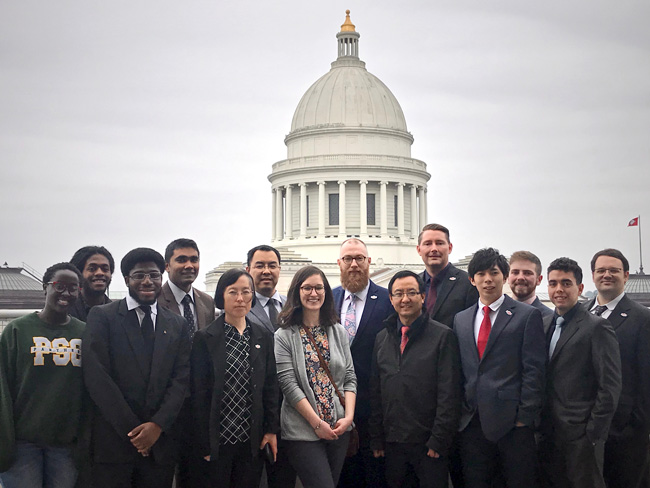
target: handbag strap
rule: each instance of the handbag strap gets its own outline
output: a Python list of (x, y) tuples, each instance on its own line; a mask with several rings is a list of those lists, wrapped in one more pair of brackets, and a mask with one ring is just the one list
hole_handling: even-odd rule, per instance
[(340, 392), (332, 376), (328, 366), (318, 346), (315, 341), (310, 329), (302, 325), (310, 342), (317, 353), (319, 360), (321, 366), (326, 373), (330, 381), (333, 386), (341, 404), (344, 409), (345, 407), (345, 401), (343, 396)]

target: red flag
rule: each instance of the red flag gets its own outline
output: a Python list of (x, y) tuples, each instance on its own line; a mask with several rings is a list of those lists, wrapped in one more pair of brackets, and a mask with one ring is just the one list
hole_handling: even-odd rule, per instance
[(633, 226), (638, 226), (639, 224), (639, 217), (634, 217), (636, 218), (631, 219), (628, 224), (628, 227)]

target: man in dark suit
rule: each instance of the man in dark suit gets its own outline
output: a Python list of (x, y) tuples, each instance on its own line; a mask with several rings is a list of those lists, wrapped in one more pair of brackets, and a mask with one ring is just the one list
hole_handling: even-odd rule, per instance
[[(168, 280), (162, 287), (158, 302), (159, 306), (185, 318), (187, 322), (187, 333), (192, 341), (195, 332), (206, 327), (215, 319), (215, 305), (213, 300), (209, 295), (198, 290), (192, 286), (198, 275), (200, 264), (200, 254), (196, 241), (185, 238), (180, 238), (170, 242), (165, 251), (165, 269), (168, 274)], [(204, 465), (195, 463), (191, 454), (193, 441), (190, 437), (190, 428), (186, 427), (180, 437), (179, 461), (176, 474), (176, 482), (177, 488), (187, 488), (194, 485), (194, 479), (204, 479), (202, 472)], [(187, 426), (193, 421), (189, 402), (187, 400), (179, 416), (181, 424)]]
[(165, 269), (168, 274), (168, 280), (162, 287), (161, 294), (158, 300), (160, 306), (169, 310), (178, 315), (184, 316), (188, 323), (188, 329), (191, 339), (196, 331), (204, 328), (215, 319), (215, 307), (213, 299), (207, 294), (196, 289), (192, 285), (198, 276), (200, 264), (200, 253), (196, 242), (190, 239), (181, 238), (173, 241), (168, 245), (165, 251)]
[(156, 251), (146, 248), (137, 248), (126, 254), (121, 263), (121, 268), (128, 290), (127, 298), (109, 304), (93, 307), (89, 315), (83, 339), (83, 370), (86, 387), (94, 404), (91, 451), (95, 462), (91, 471), (95, 488), (156, 487), (171, 487), (177, 455), (177, 418), (188, 392), (190, 343), (185, 319), (157, 306), (165, 265), (163, 257)]
[[(449, 255), (452, 251), (453, 245), (450, 241), (449, 230), (445, 226), (433, 223), (425, 225), (419, 235), (418, 240), (417, 251), (424, 263), (426, 269), (420, 274), (425, 284), (425, 308), (431, 319), (442, 323), (451, 328), (456, 314), (461, 311), (476, 304), (478, 297), (477, 289), (472, 286), (466, 272), (455, 267), (449, 261)], [(464, 488), (458, 438), (456, 438), (449, 452), (450, 474), (454, 488)]]
[(393, 312), (387, 290), (378, 286), (369, 279), (369, 269), (371, 261), (365, 243), (359, 239), (351, 238), (342, 243), (338, 260), (342, 285), (333, 290), (336, 309), (341, 318), (341, 323), (348, 333), (353, 361), (357, 378), (357, 396), (354, 422), (360, 435), (360, 448), (358, 454), (345, 460), (338, 487), (380, 487), (385, 486), (383, 459), (375, 459), (370, 452), (370, 436), (368, 430), (368, 421), (370, 417), (370, 397), (369, 386), (373, 347), (377, 333), (383, 328), (383, 321)]
[(456, 315), (453, 327), (459, 341), (464, 387), (464, 399), (459, 428), (465, 485), (474, 488), (490, 488), (495, 478), (503, 477), (508, 487), (530, 488), (536, 486), (536, 449), (534, 435), (534, 427), (542, 407), (546, 354), (541, 312), (533, 307), (516, 301), (503, 294), (503, 286), (509, 271), (508, 261), (496, 249), (488, 248), (476, 252), (469, 264), (468, 271), (472, 285), (477, 288), (480, 298), (474, 306)]
[(510, 268), (508, 279), (508, 283), (513, 294), (513, 298), (517, 301), (528, 304), (540, 310), (543, 318), (553, 314), (553, 310), (543, 304), (536, 295), (536, 289), (540, 284), (543, 278), (541, 262), (537, 256), (528, 251), (517, 251), (511, 255), (509, 264)]
[[(250, 321), (261, 326), (273, 334), (278, 329), (278, 316), (286, 300), (286, 296), (280, 295), (276, 288), (281, 273), (281, 257), (278, 250), (268, 245), (258, 245), (248, 251), (246, 271), (253, 277), (256, 298), (252, 307), (247, 316)], [(286, 445), (278, 432), (277, 441), (278, 450), (276, 462), (272, 465), (268, 461), (265, 465), (267, 488), (293, 488), (296, 483), (296, 472), (289, 460)], [(282, 395), (280, 391), (279, 406), (282, 402)]]
[(280, 295), (276, 288), (281, 273), (281, 258), (278, 250), (268, 245), (259, 245), (249, 250), (247, 254), (247, 264), (246, 271), (253, 277), (256, 297), (256, 302), (247, 316), (251, 321), (264, 327), (272, 333), (278, 329), (277, 318), (286, 300), (286, 296)]
[(621, 252), (615, 249), (605, 249), (595, 254), (591, 262), (592, 277), (598, 292), (597, 297), (586, 304), (587, 310), (608, 320), (614, 329), (619, 342), (622, 371), (622, 389), (617, 409), (614, 415), (605, 447), (603, 473), (608, 488), (638, 488), (648, 467), (648, 458), (650, 427), (650, 310), (628, 298), (624, 291), (624, 286), (629, 277), (629, 262)]
[(549, 356), (547, 371), (546, 400), (540, 425), (541, 437), (539, 447), (543, 478), (546, 486), (574, 488), (606, 488), (602, 473), (604, 446), (617, 405), (621, 389), (621, 366), (619, 348), (615, 333), (608, 321), (590, 313), (577, 302), (583, 290), (582, 270), (574, 260), (567, 258), (557, 258), (548, 267), (548, 286), (549, 296), (556, 308), (554, 315), (544, 320)]

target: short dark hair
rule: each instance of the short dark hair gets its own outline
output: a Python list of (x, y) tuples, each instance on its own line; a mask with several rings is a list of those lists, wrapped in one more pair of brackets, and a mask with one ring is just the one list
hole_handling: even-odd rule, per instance
[(582, 283), (583, 273), (581, 268), (576, 261), (570, 258), (566, 257), (561, 257), (552, 261), (548, 267), (547, 272), (547, 278), (550, 272), (556, 270), (565, 272), (569, 273), (573, 273), (576, 280), (576, 284), (579, 285)]
[(217, 308), (223, 310), (225, 305), (224, 302), (224, 296), (226, 288), (237, 282), (241, 276), (247, 276), (250, 281), (251, 287), (253, 294), (251, 308), (255, 306), (256, 302), (254, 283), (252, 276), (242, 268), (234, 268), (226, 271), (219, 279), (215, 292), (214, 301)]
[(490, 270), (493, 266), (497, 266), (504, 276), (507, 277), (509, 273), (509, 265), (507, 260), (504, 256), (500, 254), (498, 249), (492, 248), (484, 248), (475, 252), (468, 266), (468, 276), (473, 279), (474, 276), (477, 272)]
[(423, 227), (418, 237), (418, 245), (421, 245), (422, 237), (425, 231), (440, 231), (444, 233), (446, 237), (448, 243), (450, 243), (449, 231), (448, 228), (440, 224), (432, 223), (433, 224), (428, 224)]
[(115, 262), (113, 256), (105, 247), (92, 245), (83, 247), (76, 251), (70, 261), (78, 270), (82, 273), (89, 258), (97, 254), (105, 256), (109, 262), (110, 271), (113, 275), (115, 268)]
[(135, 248), (127, 253), (123, 258), (120, 266), (123, 277), (128, 277), (131, 271), (138, 263), (147, 262), (154, 262), (162, 274), (165, 269), (165, 261), (161, 254), (153, 249), (149, 248)]
[(281, 264), (281, 257), (279, 251), (275, 248), (271, 246), (267, 245), (258, 245), (248, 251), (247, 256), (247, 266), (250, 267), (254, 255), (257, 251), (270, 252), (274, 252), (276, 255), (278, 260), (278, 264)]
[(78, 276), (80, 283), (82, 279), (81, 274), (77, 266), (69, 262), (61, 262), (48, 267), (46, 270), (43, 277), (43, 285), (46, 286), (51, 280), (58, 270), (68, 270), (73, 272)]
[(509, 261), (510, 266), (513, 262), (520, 261), (526, 261), (531, 262), (535, 265), (536, 275), (542, 275), (542, 267), (540, 259), (536, 255), (531, 252), (521, 250), (523, 251), (517, 251), (512, 254)]
[(629, 269), (629, 262), (622, 252), (616, 249), (612, 248), (607, 248), (596, 253), (593, 257), (591, 261), (591, 271), (594, 272), (595, 270), (595, 265), (598, 257), (605, 256), (612, 257), (618, 259), (622, 262), (623, 266), (623, 271), (628, 273)]
[(176, 249), (189, 248), (194, 248), (200, 256), (200, 252), (196, 243), (194, 240), (187, 238), (180, 238), (172, 241), (166, 248), (164, 258), (165, 263), (168, 264), (173, 254)]
[(392, 296), (392, 289), (394, 282), (398, 279), (409, 277), (412, 277), (416, 279), (420, 293), (425, 293), (425, 284), (423, 280), (420, 275), (413, 272), (409, 270), (401, 270), (394, 275), (389, 282), (388, 287), (388, 291)]
[(321, 276), (324, 286), (325, 295), (323, 304), (320, 310), (320, 324), (325, 327), (329, 327), (336, 323), (340, 322), (340, 317), (336, 312), (332, 290), (324, 273), (319, 268), (309, 265), (303, 267), (294, 275), (287, 294), (287, 301), (282, 311), (278, 317), (278, 322), (280, 327), (287, 328), (293, 325), (302, 325), (302, 303), (300, 297), (301, 287), (305, 280), (314, 275)]

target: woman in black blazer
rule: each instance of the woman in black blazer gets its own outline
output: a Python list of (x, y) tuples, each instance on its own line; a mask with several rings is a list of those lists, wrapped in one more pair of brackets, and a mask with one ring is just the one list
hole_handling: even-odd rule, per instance
[(268, 444), (271, 455), (275, 458), (277, 451), (276, 435), (279, 431), (279, 419), (278, 402), (279, 394), (271, 333), (245, 318), (256, 300), (252, 277), (242, 269), (233, 269), (226, 272), (219, 280), (215, 294), (215, 305), (225, 312), (208, 326), (195, 334), (191, 357), (193, 428), (196, 456), (207, 463), (207, 474), (200, 484), (206, 487), (259, 487), (263, 464), (263, 449)]

